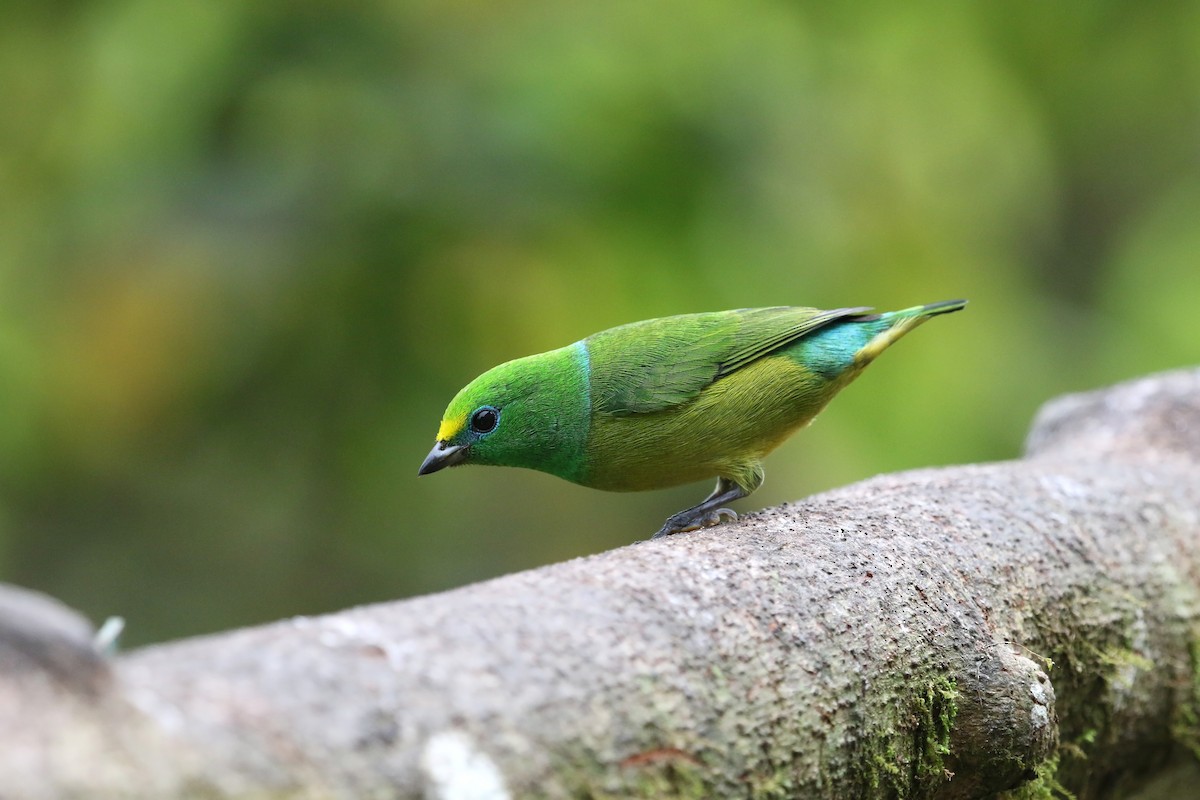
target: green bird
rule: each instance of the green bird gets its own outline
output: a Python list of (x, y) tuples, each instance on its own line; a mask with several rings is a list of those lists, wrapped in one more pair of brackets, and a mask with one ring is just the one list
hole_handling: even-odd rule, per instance
[(681, 315), (632, 323), (600, 332), (565, 347), (513, 360), (488, 370), (458, 392), (446, 409), (433, 448), (420, 467), (419, 476), (460, 464), (502, 465), (539, 470), (588, 487), (618, 491), (658, 489), (716, 477), (716, 487), (703, 502), (669, 517), (654, 538), (715, 524), (737, 515), (723, 505), (754, 493), (764, 480), (763, 458), (813, 418), (883, 350), (930, 317), (963, 309), (966, 300), (952, 300), (876, 315), (866, 307), (829, 310), (801, 307), (773, 307)]

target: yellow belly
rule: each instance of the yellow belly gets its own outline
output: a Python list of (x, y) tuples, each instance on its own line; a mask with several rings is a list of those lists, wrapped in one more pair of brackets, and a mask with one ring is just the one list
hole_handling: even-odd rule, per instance
[(801, 427), (811, 421), (827, 402), (857, 374), (857, 369), (832, 382), (808, 370), (784, 354), (763, 358), (715, 382), (686, 404), (660, 412), (622, 416), (597, 415), (593, 418), (586, 451), (587, 466), (579, 482), (595, 488), (622, 491), (662, 488), (719, 476), (732, 477), (744, 473)]

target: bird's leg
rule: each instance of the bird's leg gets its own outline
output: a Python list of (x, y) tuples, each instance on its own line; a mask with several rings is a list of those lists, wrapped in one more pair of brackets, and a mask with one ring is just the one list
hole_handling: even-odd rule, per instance
[[(720, 523), (724, 519), (737, 520), (737, 515), (733, 510), (721, 507), (726, 503), (748, 496), (752, 491), (725, 477), (719, 477), (712, 493), (700, 504), (677, 513), (668, 518), (662, 527), (652, 538), (657, 539), (673, 534), (692, 530)], [(761, 484), (761, 476), (757, 481)]]

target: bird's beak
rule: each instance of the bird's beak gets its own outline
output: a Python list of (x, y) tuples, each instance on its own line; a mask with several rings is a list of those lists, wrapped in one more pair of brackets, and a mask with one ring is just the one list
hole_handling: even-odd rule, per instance
[(443, 441), (438, 441), (419, 468), (418, 475), (426, 475), (463, 462), (468, 456), (469, 448), (462, 445), (451, 445)]

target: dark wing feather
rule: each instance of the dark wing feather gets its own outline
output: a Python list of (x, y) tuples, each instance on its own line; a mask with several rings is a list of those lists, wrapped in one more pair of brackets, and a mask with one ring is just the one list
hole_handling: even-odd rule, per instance
[(650, 413), (678, 406), (690, 400), (715, 381), (837, 319), (865, 312), (868, 308), (847, 308), (826, 311), (799, 307), (775, 307), (686, 315), (638, 322), (598, 333), (586, 339), (590, 360), (593, 410), (619, 415)]

